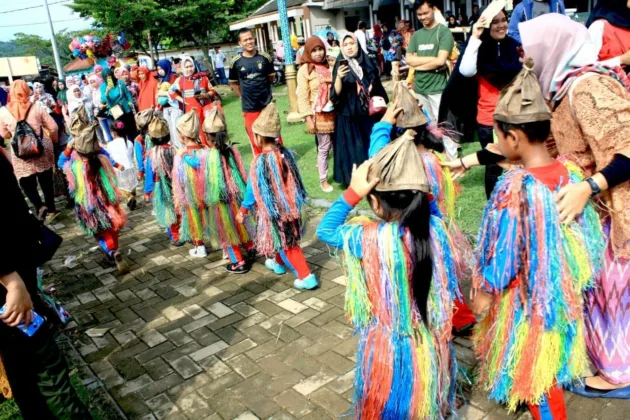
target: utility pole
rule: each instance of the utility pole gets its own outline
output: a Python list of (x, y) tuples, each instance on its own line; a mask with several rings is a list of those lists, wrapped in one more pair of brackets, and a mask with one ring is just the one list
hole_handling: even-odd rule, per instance
[(50, 13), (48, 5), (48, 0), (43, 0), (44, 6), (46, 13), (50, 29), (52, 47), (53, 49), (53, 53), (55, 60), (55, 62), (57, 69), (58, 76), (61, 80), (64, 76), (63, 71), (63, 67), (62, 67), (57, 45), (54, 29)]
[(287, 117), (288, 122), (299, 122), (301, 119), (297, 111), (296, 78), (296, 70), (293, 59), (290, 37), (289, 23), (287, 13), (286, 0), (277, 0), (282, 39), (284, 51), (285, 69), (285, 75), (288, 91), (290, 108), (288, 118)]

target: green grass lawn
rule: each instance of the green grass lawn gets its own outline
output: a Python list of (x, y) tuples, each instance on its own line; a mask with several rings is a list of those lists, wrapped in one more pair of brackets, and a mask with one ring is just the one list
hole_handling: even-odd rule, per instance
[[(336, 189), (331, 193), (324, 193), (319, 186), (319, 174), (316, 166), (317, 158), (317, 149), (315, 143), (315, 136), (304, 132), (305, 124), (288, 124), (285, 118), (281, 118), (282, 124), (282, 135), (285, 146), (293, 150), (298, 161), (300, 172), (308, 192), (311, 198), (325, 199), (329, 201), (334, 201), (342, 191), (341, 186), (332, 181), (333, 167), (333, 160), (331, 153), (329, 172), (329, 181)], [(474, 168), (461, 180), (462, 192), (457, 201), (457, 218), (460, 228), (468, 233), (476, 234), (480, 221), (485, 201), (482, 168)], [(240, 100), (232, 94), (227, 93), (223, 99), (223, 105), (226, 117), (230, 139), (235, 142), (246, 164), (250, 162), (252, 155), (242, 116)], [(286, 86), (282, 86), (274, 90), (274, 96), (281, 116), (289, 109), (289, 105)], [(465, 144), (463, 149), (465, 154), (479, 150), (480, 146), (476, 144)]]

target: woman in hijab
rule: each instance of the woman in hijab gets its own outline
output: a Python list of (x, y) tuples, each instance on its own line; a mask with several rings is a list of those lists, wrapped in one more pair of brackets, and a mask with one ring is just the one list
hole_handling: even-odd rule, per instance
[(61, 107), (67, 105), (67, 88), (65, 80), (58, 78), (57, 81), (57, 100)]
[(342, 55), (337, 59), (333, 72), (333, 84), (330, 95), (336, 115), (336, 135), (334, 147), (334, 180), (345, 186), (349, 185), (354, 164), (359, 165), (367, 159), (372, 127), (379, 118), (369, 116), (369, 105), (370, 97), (380, 96), (387, 102), (387, 95), (380, 81), (380, 75), (376, 64), (361, 49), (354, 34), (348, 33), (342, 39), (341, 49)]
[[(91, 95), (90, 97), (85, 96), (83, 88), (82, 90), (78, 85), (74, 85), (69, 89), (68, 104), (68, 109), (70, 118), (71, 120), (73, 115), (81, 105), (84, 105), (91, 122), (94, 116), (94, 112)], [(92, 93), (90, 89), (90, 94)]]
[(627, 66), (630, 66), (630, 3), (626, 0), (599, 0), (596, 6), (593, 10), (587, 22), (587, 26), (592, 39), (599, 53), (598, 58), (602, 63), (613, 67), (618, 66), (624, 66), (627, 72)]
[[(178, 135), (176, 126), (179, 119), (183, 114), (180, 103), (169, 96), (161, 96), (156, 99), (162, 109), (164, 118), (167, 122), (171, 138), (171, 143), (173, 146), (178, 148), (183, 147)], [(172, 63), (167, 59), (158, 60), (157, 67), (158, 91), (162, 91), (165, 87), (168, 90), (178, 77), (172, 70)]]
[(335, 116), (332, 110), (332, 104), (329, 103), (330, 87), (332, 83), (332, 76), (328, 63), (325, 44), (317, 35), (307, 38), (302, 57), (302, 64), (297, 75), (298, 112), (306, 118), (307, 132), (316, 135), (316, 142), (318, 150), (317, 164), (321, 189), (325, 192), (332, 192), (333, 188), (328, 182), (328, 158), (332, 145), (332, 134), (334, 130)]
[(53, 112), (56, 106), (55, 100), (51, 94), (45, 92), (43, 83), (38, 82), (33, 83), (33, 93), (31, 96), (31, 102), (38, 105), (43, 109), (49, 114)]
[[(507, 35), (508, 21), (506, 13), (502, 9), (492, 20), (488, 29), (483, 28), (487, 22), (485, 17), (480, 18), (475, 24), (463, 55), (455, 70), (448, 87), (443, 94), (443, 103), (457, 118), (470, 125), (476, 124), (478, 137), (483, 149), (493, 141), (493, 115), (499, 97), (500, 91), (510, 83), (522, 69), (522, 64), (520, 60), (519, 43)], [(489, 198), (499, 177), (502, 173), (502, 168), (495, 164), (487, 164), (485, 172), (485, 185), (486, 197)], [(470, 95), (462, 95), (463, 91), (470, 92)]]
[[(216, 100), (216, 93), (212, 88), (210, 82), (204, 73), (199, 73), (191, 56), (184, 56), (181, 60), (182, 76), (178, 77), (169, 90), (169, 94), (172, 99), (176, 99), (184, 107), (184, 112), (188, 112), (194, 109), (200, 121), (202, 125), (204, 118), (203, 108), (210, 103)], [(202, 130), (199, 137), (202, 143), (207, 145), (205, 134)]]
[(138, 95), (138, 84), (134, 81), (131, 78), (130, 70), (125, 66), (121, 66), (116, 69), (114, 74), (118, 79), (123, 81), (127, 87), (132, 96), (134, 104), (137, 103)]
[[(55, 205), (54, 197), (53, 178), (54, 157), (53, 144), (57, 142), (58, 127), (47, 110), (40, 106), (32, 103), (29, 99), (30, 89), (24, 80), (17, 80), (12, 83), (10, 92), (11, 102), (5, 107), (0, 110), (0, 136), (5, 139), (12, 139), (16, 129), (17, 121), (25, 120), (36, 133), (43, 133), (44, 152), (38, 157), (23, 159), (13, 155), (13, 163), (14, 171), (22, 189), (35, 209), (38, 216), (49, 221), (54, 220), (58, 214)], [(37, 189), (38, 183), (44, 195), (46, 203), (43, 203)]]
[[(110, 68), (104, 68), (101, 75), (103, 82), (100, 87), (101, 99), (101, 109), (106, 110), (113, 120), (117, 120), (122, 121), (125, 127), (125, 135), (128, 140), (133, 142), (137, 134), (134, 116), (134, 103), (133, 98), (124, 81), (117, 79)], [(111, 134), (108, 126), (107, 131), (107, 137), (111, 139)]]
[(147, 67), (139, 67), (137, 71), (138, 75), (138, 99), (137, 103), (139, 112), (148, 109), (157, 107), (156, 106), (158, 83), (157, 79), (153, 76)]
[(545, 98), (551, 102), (553, 110), (552, 133), (560, 155), (571, 155), (589, 176), (582, 183), (566, 186), (557, 193), (557, 200), (562, 222), (568, 223), (581, 213), (589, 198), (595, 197), (605, 204), (601, 206), (605, 228), (609, 235), (609, 245), (605, 254), (602, 272), (597, 284), (586, 294), (585, 321), (589, 354), (598, 374), (574, 385), (572, 391), (587, 397), (616, 398), (630, 398), (630, 307), (630, 206), (630, 123), (630, 87), (625, 74), (620, 68), (610, 69), (597, 64), (600, 51), (592, 41), (586, 27), (563, 15), (548, 14), (519, 25), (525, 55), (534, 59), (535, 67)]
[(160, 83), (166, 82), (170, 84), (174, 83), (178, 76), (172, 71), (172, 64), (170, 60), (166, 59), (162, 59), (157, 62), (157, 69), (158, 79)]

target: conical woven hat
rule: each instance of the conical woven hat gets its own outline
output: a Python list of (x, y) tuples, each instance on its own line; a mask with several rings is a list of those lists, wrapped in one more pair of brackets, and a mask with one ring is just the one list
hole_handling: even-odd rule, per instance
[(428, 122), (428, 120), (422, 111), (422, 109), (417, 100), (406, 86), (404, 82), (400, 81), (395, 83), (392, 102), (390, 106), (397, 108), (402, 108), (403, 111), (397, 116), (396, 126), (403, 128), (413, 128), (424, 125)]
[(96, 152), (100, 150), (100, 146), (98, 140), (96, 132), (96, 124), (93, 124), (82, 130), (74, 139), (73, 144), (76, 151), (80, 153), (85, 155), (90, 154)]
[(195, 139), (199, 138), (200, 125), (200, 121), (198, 116), (193, 110), (183, 115), (178, 121), (176, 126), (181, 135), (190, 138)]
[(280, 137), (281, 127), (279, 113), (275, 104), (272, 100), (261, 112), (261, 113), (252, 126), (252, 130), (254, 133), (264, 137), (275, 138)]
[(203, 130), (205, 133), (214, 134), (226, 130), (226, 126), (224, 117), (217, 107), (214, 107), (208, 115), (204, 120), (203, 126)]
[(390, 143), (378, 152), (373, 158), (373, 163), (368, 174), (368, 181), (377, 178), (381, 179), (375, 188), (376, 191), (390, 191), (413, 190), (421, 191), (427, 193), (430, 191), (428, 180), (426, 174), (420, 155), (414, 142), (414, 138), (416, 134), (413, 130), (407, 130), (402, 136)]
[(148, 129), (148, 135), (152, 138), (156, 139), (165, 137), (170, 134), (169, 128), (167, 122), (163, 119), (159, 117), (155, 116), (149, 124)]
[(152, 120), (154, 115), (154, 113), (153, 109), (146, 109), (135, 114), (135, 121), (138, 129), (142, 130), (146, 129)]
[(510, 84), (502, 90), (493, 116), (495, 120), (510, 124), (520, 124), (551, 120), (551, 113), (546, 103), (537, 77), (533, 70), (534, 66), (533, 59), (528, 58), (525, 62), (522, 70)]
[(81, 104), (72, 116), (70, 124), (70, 133), (73, 137), (78, 135), (85, 129), (90, 125), (88, 116), (85, 105)]

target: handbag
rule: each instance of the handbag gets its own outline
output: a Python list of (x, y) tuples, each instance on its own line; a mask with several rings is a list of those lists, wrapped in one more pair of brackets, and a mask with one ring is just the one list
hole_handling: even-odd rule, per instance
[(363, 91), (368, 100), (368, 112), (370, 116), (374, 116), (383, 114), (387, 110), (387, 105), (383, 97), (379, 96), (370, 96), (370, 92), (372, 88), (371, 84), (367, 91), (360, 82), (357, 82), (359, 89)]
[(37, 222), (40, 225), (36, 240), (35, 254), (33, 259), (36, 266), (41, 266), (51, 260), (63, 242), (63, 238), (45, 225)]
[(124, 115), (124, 112), (121, 106), (120, 105), (116, 105), (110, 108), (110, 114), (114, 120), (117, 120)]
[(41, 126), (39, 136), (35, 131), (26, 121), (32, 107), (32, 105), (30, 105), (23, 119), (16, 123), (16, 128), (11, 145), (15, 156), (24, 160), (36, 158), (42, 155), (44, 151), (43, 134), (43, 129)]

